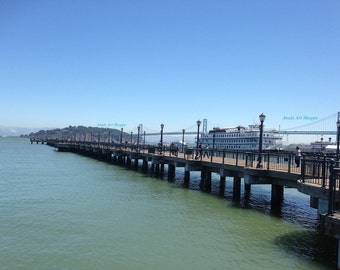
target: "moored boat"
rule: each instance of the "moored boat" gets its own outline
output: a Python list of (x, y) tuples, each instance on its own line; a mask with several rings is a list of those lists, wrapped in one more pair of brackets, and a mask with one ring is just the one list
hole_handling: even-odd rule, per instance
[[(247, 151), (255, 151), (259, 149), (260, 131), (260, 125), (249, 125), (248, 127), (240, 126), (228, 128), (218, 128), (216, 127), (209, 131), (207, 134), (203, 135), (201, 140), (203, 145), (209, 145), (209, 148), (219, 150)], [(282, 138), (278, 130), (272, 129), (264, 129), (263, 132), (262, 150), (269, 150), (278, 149), (281, 145)]]

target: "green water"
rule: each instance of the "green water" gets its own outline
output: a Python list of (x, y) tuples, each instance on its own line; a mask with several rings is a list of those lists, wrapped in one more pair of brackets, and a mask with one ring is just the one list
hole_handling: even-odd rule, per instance
[[(1, 138), (0, 143), (0, 269), (177, 269), (332, 269), (334, 262), (333, 242), (325, 243), (330, 249), (323, 247), (325, 239), (319, 237), (311, 226), (306, 226), (300, 222), (292, 222), (287, 218), (274, 216), (254, 207), (245, 207), (226, 198), (205, 193), (157, 178), (153, 178), (139, 172), (112, 165), (70, 153), (59, 153), (49, 146), (30, 144), (28, 140)], [(286, 212), (293, 212), (296, 207), (295, 202), (302, 199), (293, 197), (287, 199), (293, 206), (286, 205)], [(308, 219), (308, 212), (305, 217), (298, 215), (301, 220)]]

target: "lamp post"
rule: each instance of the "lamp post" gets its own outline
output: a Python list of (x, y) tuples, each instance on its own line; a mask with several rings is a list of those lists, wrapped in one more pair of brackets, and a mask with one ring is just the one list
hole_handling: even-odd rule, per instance
[(162, 153), (163, 147), (163, 130), (164, 126), (163, 122), (160, 126), (161, 128), (161, 132), (160, 147), (160, 153)]
[(132, 144), (133, 132), (131, 131), (130, 144), (131, 150), (132, 148)]
[(121, 128), (120, 139), (120, 144), (122, 144), (123, 128)]
[(201, 121), (199, 120), (197, 120), (197, 136), (196, 151), (196, 158), (198, 158), (198, 154), (199, 154), (198, 150), (199, 144), (199, 130), (201, 123)]
[(185, 129), (182, 129), (182, 153), (184, 153), (184, 139)]
[(338, 120), (336, 124), (337, 124), (337, 148), (336, 153), (337, 157), (337, 161), (339, 161), (339, 148), (340, 132), (340, 120)]
[(267, 117), (262, 113), (263, 114), (259, 115), (260, 123), (261, 121), (260, 127), (260, 131), (259, 148), (259, 152), (257, 168), (262, 168), (262, 153), (261, 155), (262, 150), (263, 134), (263, 122), (265, 121), (265, 117)]
[(139, 144), (140, 130), (140, 126), (136, 127), (138, 128), (137, 143), (137, 151), (139, 151)]
[(162, 154), (163, 152), (163, 132), (164, 124), (161, 124), (161, 139), (158, 145), (159, 147), (159, 153)]

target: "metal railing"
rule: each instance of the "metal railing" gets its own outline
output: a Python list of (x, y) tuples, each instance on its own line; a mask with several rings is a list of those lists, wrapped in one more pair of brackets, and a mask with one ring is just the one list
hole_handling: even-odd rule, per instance
[(301, 177), (302, 182), (326, 189), (328, 189), (328, 214), (332, 215), (334, 211), (339, 211), (340, 209), (340, 162), (334, 159), (330, 156), (318, 156), (304, 156), (302, 160), (302, 164)]
[[(261, 164), (260, 168), (264, 170), (273, 170), (291, 173), (300, 173), (302, 167), (296, 167), (294, 160), (294, 155), (292, 152), (282, 151), (271, 151), (259, 153), (259, 152), (232, 151), (228, 150), (198, 149), (195, 147), (188, 147), (182, 150), (182, 147), (177, 148), (170, 145), (165, 145), (161, 146), (151, 144), (119, 143), (76, 141), (68, 141), (66, 142), (59, 142), (59, 143), (74, 147), (92, 149), (97, 151), (100, 150), (109, 150), (115, 152), (122, 151), (122, 155), (124, 151), (133, 154), (149, 154), (173, 157), (188, 160), (198, 160), (202, 162), (206, 162), (224, 164), (253, 168), (258, 168), (259, 159), (261, 159)], [(306, 172), (306, 178), (309, 174), (308, 170)]]
[(339, 168), (339, 161), (334, 160), (333, 156), (319, 155), (303, 155), (302, 161), (301, 178), (302, 182), (307, 182), (312, 184), (319, 185), (322, 187), (328, 187), (331, 171), (332, 170), (331, 165), (333, 165), (333, 168)]

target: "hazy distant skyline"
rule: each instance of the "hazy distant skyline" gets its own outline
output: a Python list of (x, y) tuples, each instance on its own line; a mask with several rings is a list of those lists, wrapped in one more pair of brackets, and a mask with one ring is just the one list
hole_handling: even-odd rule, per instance
[(177, 131), (186, 128), (194, 128), (197, 120), (208, 119), (209, 128), (216, 126), (223, 127), (259, 123), (258, 114), (266, 113), (266, 127), (285, 129), (321, 119), (340, 111), (339, 100), (340, 72), (340, 0), (322, 1), (311, 0), (293, 1), (253, 1), (249, 0), (183, 1), (125, 1), (53, 0), (21, 1), (0, 0), (0, 126), (35, 128), (51, 127), (62, 128), (71, 125), (118, 127), (123, 126), (124, 130), (136, 132), (138, 125), (142, 123), (145, 130), (158, 131), (162, 122), (165, 130)]

